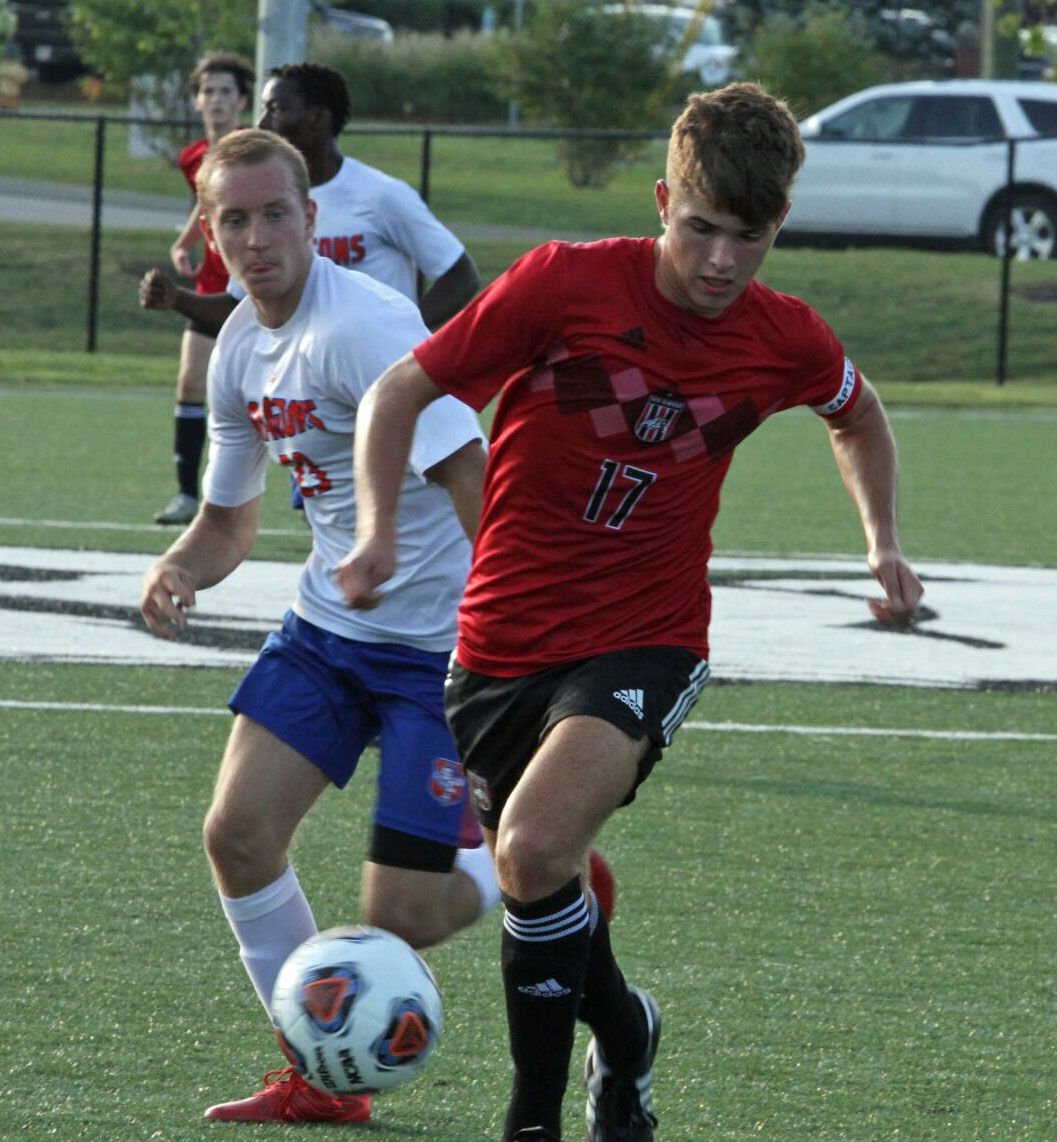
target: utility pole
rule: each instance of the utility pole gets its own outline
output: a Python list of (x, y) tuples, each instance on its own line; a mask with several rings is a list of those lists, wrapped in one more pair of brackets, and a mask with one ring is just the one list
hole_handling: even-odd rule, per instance
[[(513, 26), (513, 34), (516, 36), (520, 35), (524, 16), (524, 0), (515, 0)], [(508, 106), (508, 127), (515, 130), (519, 125), (519, 106), (516, 97), (510, 100)]]
[(255, 65), (258, 79), (254, 103), (254, 122), (258, 119), (261, 111), (260, 98), (267, 74), (272, 68), (286, 64), (304, 62), (307, 52), (307, 22), (310, 4), (308, 0), (258, 0), (257, 36)]
[(994, 0), (981, 0), (980, 9), (980, 74), (982, 78), (989, 79), (994, 77), (994, 39), (995, 31), (994, 8)]
[(980, 37), (980, 73), (983, 78), (1012, 78), (1016, 77), (1019, 54), (1019, 41), (1016, 29), (1023, 21), (1023, 7), (1020, 0), (981, 0)]

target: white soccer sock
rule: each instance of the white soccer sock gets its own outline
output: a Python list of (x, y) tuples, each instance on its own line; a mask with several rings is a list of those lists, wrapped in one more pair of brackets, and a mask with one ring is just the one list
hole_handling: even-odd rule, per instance
[(486, 843), (474, 848), (458, 848), (453, 867), (468, 876), (474, 883), (478, 891), (479, 899), (479, 916), (484, 916), (496, 906), (501, 898), (491, 853)]
[(220, 894), (221, 906), (239, 943), (241, 959), (259, 997), (270, 1017), (270, 1001), (277, 975), (286, 958), (297, 946), (317, 932), (313, 914), (292, 866), (288, 866), (280, 878), (267, 887), (246, 897), (230, 898)]

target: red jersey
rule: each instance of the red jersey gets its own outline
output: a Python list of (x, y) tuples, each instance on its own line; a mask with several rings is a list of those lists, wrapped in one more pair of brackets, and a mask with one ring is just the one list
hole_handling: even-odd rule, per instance
[[(203, 260), (196, 274), (196, 292), (200, 294), (224, 293), (229, 277), (227, 270), (219, 254), (203, 242), (204, 250)], [(208, 148), (208, 140), (203, 137), (187, 145), (177, 157), (177, 162), (193, 194), (197, 194), (196, 183), (197, 174)]]
[(682, 646), (707, 659), (710, 600), (707, 572), (720, 489), (736, 445), (772, 413), (805, 404), (824, 416), (849, 411), (861, 391), (861, 377), (826, 324), (806, 303), (754, 283), (714, 320), (690, 313), (661, 296), (654, 279), (654, 239), (617, 238), (588, 244), (549, 243), (526, 255), (414, 352), (422, 368), (437, 385), (480, 410), (501, 390), (493, 423), (480, 530), (459, 618), (458, 660), (468, 669), (496, 676), (517, 676), (618, 649), (652, 645)]

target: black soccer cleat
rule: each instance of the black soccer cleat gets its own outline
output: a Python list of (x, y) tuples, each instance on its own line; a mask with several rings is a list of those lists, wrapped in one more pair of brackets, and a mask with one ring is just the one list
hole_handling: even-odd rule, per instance
[(640, 1071), (632, 1076), (617, 1075), (608, 1065), (594, 1036), (588, 1046), (585, 1065), (587, 1142), (653, 1142), (657, 1120), (652, 1111), (652, 1069), (658, 1046), (661, 1028), (660, 1010), (650, 994), (634, 986), (628, 988), (642, 1005), (646, 1020), (648, 1043)]

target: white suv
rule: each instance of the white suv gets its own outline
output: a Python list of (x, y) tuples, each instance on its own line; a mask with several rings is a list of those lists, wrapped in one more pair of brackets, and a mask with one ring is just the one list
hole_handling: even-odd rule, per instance
[(1010, 221), (1012, 251), (1019, 260), (1057, 257), (1057, 85), (1040, 82), (980, 80), (917, 81), (874, 87), (849, 96), (800, 123), (808, 157), (793, 189), (793, 204), (784, 229), (791, 237), (820, 236), (966, 246), (1000, 254), (1005, 252), (1006, 211), (1003, 190), (1007, 183), (1009, 139), (1015, 139)]
[(609, 15), (621, 15), (628, 12), (649, 19), (657, 28), (657, 54), (665, 56), (672, 54), (680, 45), (687, 28), (692, 20), (700, 21), (696, 34), (679, 63), (680, 70), (695, 73), (704, 86), (713, 87), (726, 83), (732, 77), (732, 63), (739, 50), (726, 42), (723, 25), (715, 14), (700, 15), (692, 8), (670, 6), (658, 3), (637, 3), (630, 7), (620, 4), (606, 4), (602, 10)]

